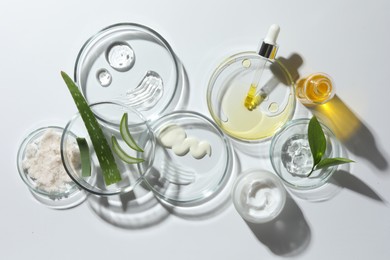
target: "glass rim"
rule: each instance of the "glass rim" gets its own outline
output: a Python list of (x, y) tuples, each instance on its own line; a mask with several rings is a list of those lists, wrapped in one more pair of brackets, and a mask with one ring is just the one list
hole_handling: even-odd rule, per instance
[[(233, 201), (234, 206), (238, 212), (244, 219), (253, 223), (265, 223), (274, 219), (281, 213), (286, 203), (287, 197), (287, 193), (282, 182), (279, 177), (279, 176), (267, 170), (254, 168), (251, 168), (239, 174), (235, 181), (231, 190), (231, 194)], [(273, 184), (275, 184), (276, 188), (281, 192), (281, 202), (278, 207), (274, 213), (267, 217), (256, 219), (251, 217), (249, 218), (240, 212), (241, 208), (237, 204), (234, 194), (236, 191), (241, 181), (246, 177), (251, 176), (249, 175), (253, 175), (259, 177), (265, 177), (272, 180)]]
[[(73, 134), (69, 129), (72, 127), (76, 120), (80, 118), (81, 116), (79, 112), (73, 115), (66, 125), (63, 132), (61, 139), (61, 156), (66, 172), (76, 185), (90, 193), (101, 196), (109, 196), (122, 194), (127, 193), (131, 191), (143, 180), (143, 176), (150, 168), (153, 164), (154, 159), (155, 145), (156, 140), (149, 121), (144, 118), (142, 114), (133, 108), (117, 102), (107, 101), (102, 102), (98, 102), (90, 104), (89, 107), (95, 107), (101, 105), (112, 105), (116, 106), (130, 110), (136, 114), (142, 120), (149, 131), (152, 135), (153, 152), (152, 154), (151, 165), (148, 166), (144, 173), (140, 173), (140, 177), (135, 180), (134, 184), (116, 189), (111, 191), (109, 190), (99, 191), (98, 189), (90, 188), (91, 185), (84, 185), (70, 173), (68, 168), (65, 162), (64, 148), (64, 144), (66, 140), (66, 132), (68, 131)], [(101, 117), (95, 116), (101, 121), (106, 124), (112, 125), (113, 123)], [(135, 124), (132, 126), (137, 126), (141, 124)]]
[[(83, 88), (80, 85), (78, 74), (80, 69), (79, 69), (81, 62), (85, 60), (85, 56), (88, 54), (90, 45), (96, 42), (99, 42), (102, 35), (109, 33), (124, 26), (124, 28), (128, 27), (132, 29), (139, 29), (147, 33), (155, 39), (162, 43), (161, 46), (165, 48), (170, 55), (174, 65), (175, 79), (173, 93), (177, 92), (179, 88), (180, 75), (179, 64), (178, 58), (170, 45), (166, 39), (156, 31), (149, 27), (138, 23), (123, 22), (121, 23), (116, 23), (105, 27), (94, 34), (88, 38), (79, 51), (77, 55), (74, 67), (73, 76), (76, 83), (81, 92), (85, 95)], [(159, 111), (153, 116), (155, 118), (161, 116), (166, 109), (170, 106), (170, 104), (175, 97), (175, 95), (171, 95), (166, 105)]]
[[(224, 59), (219, 64), (213, 71), (209, 79), (207, 86), (206, 96), (207, 106), (210, 114), (215, 123), (220, 127), (221, 123), (221, 119), (217, 115), (214, 110), (213, 105), (211, 98), (215, 82), (224, 69), (228, 66), (234, 62), (239, 58), (241, 59), (250, 58), (260, 59), (264, 58), (254, 51), (244, 51), (231, 55)], [(240, 142), (248, 144), (256, 143), (260, 143), (268, 141), (272, 139), (273, 135), (268, 136), (263, 138), (241, 138), (223, 130), (222, 127), (222, 131), (228, 136), (234, 140)], [(270, 62), (278, 64), (283, 71), (287, 76), (290, 83), (291, 95), (295, 96), (295, 82), (292, 78), (291, 74), (285, 66), (280, 62), (276, 59), (270, 61)], [(279, 130), (289, 122), (292, 118), (295, 112), (296, 108), (296, 100), (294, 97), (292, 106), (291, 113), (286, 121), (286, 123), (279, 126)]]
[(22, 167), (23, 158), (22, 157), (28, 145), (41, 133), (49, 129), (53, 129), (62, 135), (64, 128), (59, 126), (51, 125), (40, 127), (27, 134), (23, 139), (23, 140), (19, 146), (17, 153), (17, 166), (19, 175), (23, 181), (31, 191), (45, 197), (54, 197), (59, 199), (63, 197), (72, 195), (79, 191), (77, 184), (74, 182), (70, 184), (70, 188), (64, 191), (58, 192), (49, 192), (38, 188), (31, 183), (26, 175), (26, 174)]
[(204, 202), (206, 202), (211, 199), (215, 196), (223, 189), (225, 184), (229, 179), (233, 165), (233, 149), (230, 141), (224, 133), (218, 126), (218, 125), (209, 118), (199, 112), (186, 110), (175, 110), (174, 112), (168, 113), (156, 120), (151, 123), (151, 128), (153, 132), (157, 131), (159, 127), (164, 125), (171, 118), (179, 115), (180, 119), (189, 118), (193, 117), (194, 118), (202, 121), (208, 124), (212, 127), (213, 131), (217, 131), (216, 132), (221, 139), (222, 143), (224, 144), (223, 148), (226, 152), (226, 163), (223, 169), (223, 174), (217, 184), (215, 188), (206, 192), (202, 192), (201, 196), (196, 197), (186, 200), (182, 200), (173, 198), (165, 195), (151, 185), (147, 179), (145, 173), (142, 177), (146, 184), (154, 193), (157, 197), (161, 199), (168, 204), (180, 207), (194, 207), (199, 205)]
[[(272, 138), (269, 151), (271, 164), (273, 169), (277, 175), (288, 187), (293, 188), (299, 190), (308, 190), (321, 187), (323, 185), (329, 180), (335, 171), (336, 171), (337, 167), (332, 167), (328, 168), (330, 173), (327, 173), (326, 178), (322, 179), (318, 184), (316, 184), (305, 186), (294, 184), (284, 178), (279, 172), (277, 165), (276, 159), (274, 159), (273, 152), (275, 150), (275, 146), (281, 135), (285, 131), (292, 127), (300, 125), (304, 125), (309, 123), (310, 119), (306, 118), (295, 119), (290, 121), (277, 132)], [(340, 155), (342, 151), (342, 146), (334, 134), (332, 130), (323, 123), (319, 121), (321, 127), (325, 130), (324, 133), (327, 136), (337, 144), (337, 146), (331, 148), (334, 149), (339, 148), (335, 151)]]
[(303, 84), (304, 93), (306, 93), (307, 87), (307, 82), (313, 78), (314, 76), (319, 75), (323, 76), (327, 78), (328, 78), (331, 83), (332, 88), (332, 92), (330, 93), (326, 99), (320, 102), (316, 101), (314, 101), (311, 99), (309, 99), (305, 94), (305, 98), (306, 98), (310, 101), (309, 104), (311, 103), (314, 104), (319, 105), (327, 103), (329, 100), (333, 98), (336, 92), (335, 84), (333, 79), (329, 74), (322, 72), (315, 72), (310, 74), (304, 79)]

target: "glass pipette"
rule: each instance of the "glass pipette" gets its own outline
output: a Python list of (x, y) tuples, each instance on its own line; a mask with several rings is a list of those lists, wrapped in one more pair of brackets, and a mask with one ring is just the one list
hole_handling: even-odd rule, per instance
[(277, 46), (276, 42), (280, 29), (279, 25), (273, 24), (269, 28), (266, 36), (261, 45), (260, 49), (258, 53), (262, 58), (259, 63), (255, 71), (255, 73), (247, 95), (244, 101), (244, 104), (247, 109), (252, 110), (256, 108), (265, 98), (269, 94), (266, 90), (262, 88), (258, 89), (258, 85), (260, 81), (267, 62), (274, 59), (277, 51)]

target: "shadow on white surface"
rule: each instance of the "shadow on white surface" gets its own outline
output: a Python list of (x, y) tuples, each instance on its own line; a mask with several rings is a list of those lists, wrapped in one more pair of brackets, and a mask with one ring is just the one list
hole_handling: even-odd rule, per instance
[(301, 210), (291, 196), (287, 195), (286, 203), (282, 211), (278, 217), (270, 222), (267, 223), (257, 224), (245, 221), (258, 240), (270, 249), (275, 255), (284, 256), (296, 256), (302, 253), (308, 246), (311, 240), (311, 230)]
[(355, 176), (348, 172), (343, 170), (338, 170), (332, 177), (330, 181), (331, 182), (336, 185), (342, 188), (346, 188), (376, 201), (387, 204), (387, 202), (371, 188), (361, 180)]
[(154, 226), (164, 221), (169, 216), (169, 212), (161, 205), (152, 192), (139, 185), (132, 191), (125, 194), (105, 197), (94, 195), (90, 195), (88, 199), (89, 206), (98, 217), (110, 224), (125, 229), (141, 229)]
[(366, 159), (379, 170), (383, 172), (388, 168), (388, 162), (385, 155), (381, 151), (381, 150), (378, 146), (372, 133), (364, 123), (360, 121), (360, 125), (352, 137), (348, 140), (343, 143), (347, 148), (350, 151), (357, 156), (362, 157)]
[(348, 150), (352, 153), (367, 160), (380, 171), (384, 172), (388, 167), (387, 155), (384, 155), (376, 141), (374, 136), (370, 130), (348, 106), (336, 95), (329, 102), (309, 108), (313, 113), (316, 116), (332, 130), (337, 138), (341, 141)]
[(241, 164), (236, 153), (233, 151), (233, 161), (232, 168), (230, 172), (223, 181), (223, 183), (217, 192), (205, 201), (195, 204), (176, 204), (173, 202), (168, 202), (161, 198), (159, 198), (160, 203), (164, 206), (166, 210), (170, 212), (171, 214), (184, 219), (195, 221), (199, 221), (209, 219), (214, 217), (220, 214), (226, 210), (231, 204), (231, 192), (233, 184), (237, 176), (238, 172), (241, 172)]

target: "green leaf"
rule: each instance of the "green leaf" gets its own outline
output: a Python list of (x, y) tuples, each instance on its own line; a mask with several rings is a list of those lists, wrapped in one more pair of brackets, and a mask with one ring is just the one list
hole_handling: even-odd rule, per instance
[(308, 127), (308, 139), (311, 151), (313, 157), (314, 165), (317, 165), (321, 160), (323, 155), (324, 155), (326, 148), (326, 139), (324, 133), (320, 124), (315, 116), (313, 116), (310, 121)]
[(120, 124), (120, 132), (123, 139), (126, 143), (130, 147), (135, 150), (141, 152), (143, 152), (143, 149), (139, 147), (131, 135), (128, 128), (128, 114), (126, 113), (123, 114)]
[(112, 136), (111, 140), (112, 142), (112, 146), (114, 151), (118, 156), (120, 159), (127, 163), (131, 164), (140, 163), (144, 161), (144, 159), (140, 158), (135, 158), (128, 155), (120, 146), (115, 136)]
[(315, 171), (316, 170), (329, 167), (332, 166), (348, 163), (353, 162), (355, 161), (345, 158), (341, 158), (337, 157), (339, 158), (325, 158), (320, 161), (315, 167)]
[(109, 145), (97, 120), (83, 96), (78, 88), (71, 78), (64, 72), (60, 72), (71, 94), (81, 116), (83, 120), (91, 140), (94, 148), (101, 168), (105, 183), (107, 186), (121, 181), (121, 176), (113, 155)]
[(88, 144), (85, 138), (76, 138), (77, 143), (79, 148), (80, 153), (82, 177), (87, 177), (91, 176), (91, 163), (90, 159), (89, 150)]

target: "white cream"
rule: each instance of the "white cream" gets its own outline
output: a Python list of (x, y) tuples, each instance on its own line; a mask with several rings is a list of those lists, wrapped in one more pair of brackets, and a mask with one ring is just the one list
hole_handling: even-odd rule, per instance
[(247, 214), (254, 218), (266, 218), (272, 215), (277, 210), (280, 205), (282, 201), (282, 195), (279, 188), (275, 185), (273, 181), (269, 179), (264, 179), (262, 180), (254, 180), (246, 184), (249, 185), (245, 188), (243, 190), (240, 197), (241, 202), (246, 205)]
[(187, 136), (184, 129), (176, 125), (170, 125), (162, 129), (158, 137), (160, 142), (165, 148), (172, 148), (175, 144), (183, 142), (186, 138)]
[(274, 219), (280, 212), (285, 204), (286, 196), (285, 190), (279, 179), (274, 174), (261, 170), (250, 170), (239, 176), (236, 181), (233, 188), (233, 201), (236, 208), (242, 217), (248, 221), (256, 223), (262, 223)]
[(201, 141), (194, 137), (187, 137), (185, 130), (181, 127), (177, 125), (169, 125), (162, 130), (159, 135), (159, 140), (162, 145), (166, 148), (171, 148), (174, 153), (179, 156), (183, 156), (189, 153), (196, 159), (202, 159), (206, 154), (211, 156), (211, 146), (207, 141), (203, 140)]

